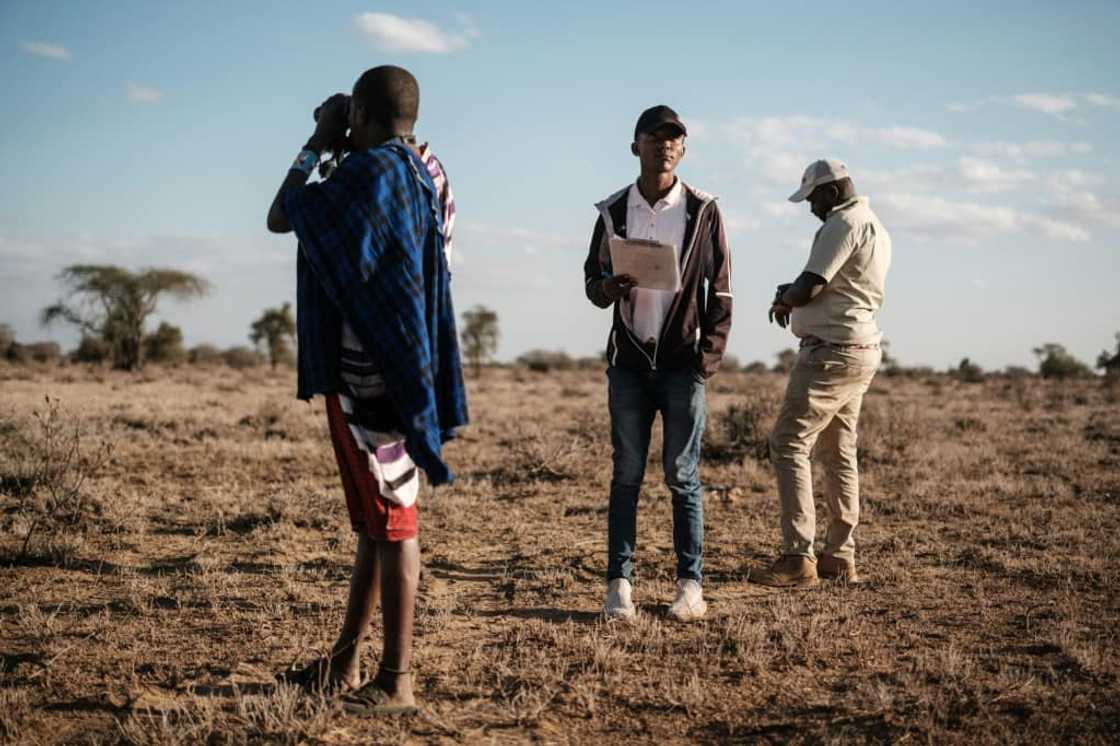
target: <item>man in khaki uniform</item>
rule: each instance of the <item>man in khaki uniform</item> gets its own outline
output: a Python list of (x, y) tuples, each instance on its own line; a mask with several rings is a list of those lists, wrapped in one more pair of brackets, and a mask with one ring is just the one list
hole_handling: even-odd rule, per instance
[[(859, 513), (859, 489), (857, 465), (857, 425), (862, 399), (881, 362), (880, 333), (875, 316), (883, 301), (885, 280), (891, 258), (891, 239), (864, 197), (857, 196), (845, 164), (835, 160), (818, 160), (807, 167), (800, 188), (789, 199), (794, 202), (809, 201), (812, 213), (824, 223), (816, 234), (806, 267), (793, 283), (780, 285), (770, 309), (770, 318), (784, 328), (792, 319), (792, 331), (800, 340), (800, 350), (770, 442), (771, 457), (775, 465), (781, 505), (782, 554), (770, 568), (752, 574), (751, 581), (777, 587), (816, 585), (819, 576), (857, 582), (854, 533)], [(814, 557), (815, 518), (810, 453), (819, 438), (818, 455), (825, 463), (825, 492), (830, 514), (823, 552), (817, 561)]]

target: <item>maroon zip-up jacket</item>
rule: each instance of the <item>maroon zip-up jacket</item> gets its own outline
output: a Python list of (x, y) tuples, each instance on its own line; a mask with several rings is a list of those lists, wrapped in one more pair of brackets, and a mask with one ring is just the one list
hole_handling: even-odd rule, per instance
[[(682, 183), (686, 197), (686, 230), (681, 252), (681, 288), (670, 307), (656, 345), (642, 344), (631, 331), (632, 308), (627, 296), (614, 303), (612, 327), (607, 346), (607, 358), (610, 365), (645, 371), (652, 370), (691, 368), (706, 380), (718, 370), (726, 347), (732, 317), (731, 261), (721, 216), (715, 198)], [(626, 238), (628, 186), (595, 205), (601, 213), (594, 227), (584, 271), (586, 296), (598, 307), (605, 308), (613, 304), (602, 292), (603, 281), (612, 274), (607, 230), (604, 216), (608, 216), (618, 237)]]

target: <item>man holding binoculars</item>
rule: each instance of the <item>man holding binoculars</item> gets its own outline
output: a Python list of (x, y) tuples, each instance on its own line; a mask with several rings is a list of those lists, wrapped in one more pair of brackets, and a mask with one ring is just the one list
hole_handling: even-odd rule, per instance
[[(352, 97), (336, 93), (315, 110), (316, 129), (297, 157), (269, 209), (267, 225), (275, 233), (295, 232), (300, 242), (297, 262), (298, 398), (307, 400), (317, 393), (325, 397), (330, 435), (340, 469), (351, 525), (359, 536), (345, 620), (330, 654), (284, 677), (308, 689), (341, 691), (348, 710), (369, 714), (400, 714), (416, 711), (411, 674), (411, 642), (420, 563), (416, 499), (422, 470), (434, 486), (448, 482), (452, 473), (441, 457), (441, 445), (468, 419), (450, 290), (448, 264), (454, 204), (442, 165), (412, 135), (419, 104), (418, 82), (406, 69), (383, 65), (366, 71), (355, 84)], [(364, 685), (359, 666), (361, 647), (380, 601), (385, 641), (378, 673)], [(326, 179), (307, 185), (308, 178), (326, 151), (333, 153), (334, 168), (319, 168)]]

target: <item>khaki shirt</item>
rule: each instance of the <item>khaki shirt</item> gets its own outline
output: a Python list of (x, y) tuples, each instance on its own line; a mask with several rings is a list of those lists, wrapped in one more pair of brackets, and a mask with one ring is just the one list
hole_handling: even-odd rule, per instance
[(869, 206), (867, 198), (857, 197), (834, 208), (816, 234), (808, 262), (803, 270), (823, 277), (828, 283), (822, 291), (806, 305), (792, 310), (792, 332), (799, 337), (814, 336), (831, 343), (872, 344), (880, 342), (881, 335), (875, 316), (883, 301), (886, 275), (891, 261), (891, 238)]

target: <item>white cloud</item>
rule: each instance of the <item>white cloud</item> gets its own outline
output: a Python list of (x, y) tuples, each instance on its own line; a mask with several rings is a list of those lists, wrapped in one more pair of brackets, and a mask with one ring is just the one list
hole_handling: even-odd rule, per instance
[(959, 159), (957, 172), (962, 184), (967, 191), (978, 192), (1000, 192), (1013, 190), (1034, 181), (1037, 177), (1033, 172), (1023, 169), (1007, 170), (992, 161), (966, 157)]
[(417, 18), (405, 18), (388, 13), (366, 12), (354, 17), (354, 24), (358, 31), (380, 49), (392, 52), (408, 52), (446, 54), (466, 48), (479, 34), (468, 17), (461, 14), (456, 17), (461, 27), (458, 32), (448, 32), (428, 21)]
[(992, 161), (971, 157), (961, 157), (951, 167), (932, 164), (921, 164), (891, 171), (873, 170), (859, 173), (854, 176), (859, 187), (878, 193), (901, 191), (910, 193), (935, 191), (941, 193), (956, 191), (975, 193), (998, 193), (1024, 188), (1038, 180), (1036, 172), (1021, 168), (1007, 169)]
[(1049, 239), (1063, 241), (1087, 241), (1090, 237), (1089, 232), (1082, 227), (1063, 221), (1021, 212), (1015, 208), (949, 200), (937, 196), (897, 193), (880, 196), (876, 201), (882, 212), (885, 222), (896, 236), (904, 234), (920, 239), (972, 243), (999, 235), (1036, 231)]
[(129, 100), (135, 103), (143, 103), (147, 104), (156, 103), (162, 99), (163, 95), (162, 91), (153, 87), (140, 85), (134, 82), (127, 83), (127, 96)]
[(1088, 154), (1093, 151), (1092, 144), (1085, 142), (1042, 141), (1028, 141), (1019, 143), (1003, 141), (979, 142), (972, 147), (975, 152), (985, 155), (1000, 157), (1021, 161), (1025, 161), (1034, 158), (1054, 158)]
[(1066, 121), (1070, 112), (1078, 108), (1078, 102), (1082, 101), (1096, 107), (1120, 111), (1120, 97), (1099, 92), (1069, 93), (1029, 92), (1010, 96), (993, 96), (969, 102), (953, 102), (946, 105), (947, 110), (958, 113), (971, 112), (989, 104), (1011, 105), (1018, 108), (1052, 115)]
[(39, 41), (23, 41), (19, 43), (22, 49), (29, 54), (40, 57), (62, 61), (70, 61), (71, 55), (65, 46)]
[(1051, 192), (1047, 205), (1047, 211), (1061, 220), (1101, 224), (1111, 226), (1120, 226), (1120, 199), (1116, 196), (1102, 196), (1091, 190), (1106, 183), (1102, 176), (1075, 169), (1069, 169), (1052, 173), (1047, 182)]
[[(883, 145), (895, 148), (924, 150), (943, 147), (948, 143), (941, 134), (928, 130), (905, 127), (873, 128), (798, 115), (787, 116), (742, 118), (720, 128), (720, 133), (745, 150), (748, 164), (753, 166), (769, 181), (790, 186), (791, 193), (809, 162), (819, 157), (834, 157), (832, 153), (822, 152), (821, 148), (831, 148), (838, 144), (850, 146), (866, 143)], [(805, 148), (808, 143), (817, 151), (811, 153)]]
[(733, 210), (725, 210), (721, 209), (724, 225), (727, 233), (733, 235), (747, 233), (756, 231), (762, 226), (762, 222), (758, 218), (748, 214), (737, 212)]
[(782, 202), (773, 201), (763, 202), (762, 205), (763, 210), (771, 217), (782, 218), (794, 217), (801, 214), (802, 209), (787, 200)]
[(1083, 95), (1087, 102), (1094, 106), (1116, 110), (1120, 110), (1120, 97), (1106, 94), (1096, 93), (1087, 93)]
[(1012, 100), (1018, 107), (1050, 114), (1060, 115), (1075, 108), (1076, 103), (1072, 96), (1063, 94), (1033, 93), (1026, 93), (1013, 96)]
[(1053, 190), (1060, 194), (1084, 190), (1102, 184), (1105, 180), (1099, 175), (1090, 173), (1077, 169), (1066, 169), (1053, 172), (1049, 178), (1049, 183)]
[(1043, 236), (1052, 240), (1076, 242), (1088, 241), (1091, 237), (1089, 231), (1079, 226), (1070, 223), (1041, 216), (1029, 215), (1022, 218), (1022, 222), (1025, 230), (1040, 230)]
[(869, 130), (864, 131), (870, 138), (892, 147), (903, 149), (919, 149), (923, 150), (942, 147), (946, 145), (946, 139), (938, 133), (923, 129), (904, 127), (894, 127), (885, 129)]

